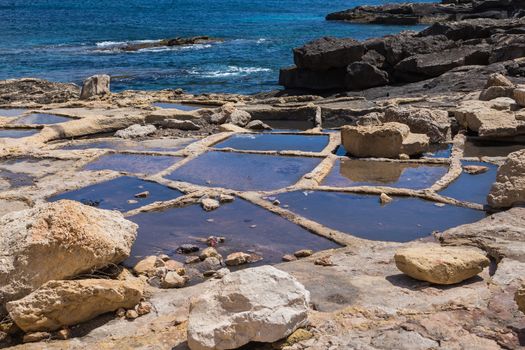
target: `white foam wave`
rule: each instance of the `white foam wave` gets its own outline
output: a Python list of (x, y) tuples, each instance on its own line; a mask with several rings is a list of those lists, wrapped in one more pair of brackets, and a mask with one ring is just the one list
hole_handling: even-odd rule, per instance
[(264, 72), (268, 72), (273, 71), (269, 68), (257, 67), (245, 67), (229, 66), (225, 69), (222, 69), (210, 71), (200, 71), (196, 69), (190, 70), (189, 73), (194, 75), (198, 75), (202, 77), (211, 78), (227, 77), (236, 76), (244, 76), (255, 73)]

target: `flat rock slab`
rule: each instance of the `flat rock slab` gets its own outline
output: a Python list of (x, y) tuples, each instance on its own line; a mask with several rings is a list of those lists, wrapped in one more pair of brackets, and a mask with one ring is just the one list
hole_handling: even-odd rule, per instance
[(397, 251), (394, 258), (397, 267), (404, 273), (416, 279), (433, 283), (438, 284), (446, 285), (459, 283), (476, 275), (482, 271), (490, 262), (486, 256), (474, 250), (470, 249), (451, 247), (443, 247), (431, 244), (425, 244), (401, 249)]

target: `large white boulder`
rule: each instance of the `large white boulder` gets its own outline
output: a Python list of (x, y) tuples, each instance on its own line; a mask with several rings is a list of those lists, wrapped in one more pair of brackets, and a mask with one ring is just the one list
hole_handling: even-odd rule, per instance
[(7, 309), (12, 320), (25, 332), (46, 331), (54, 331), (65, 326), (69, 326), (84, 322), (104, 313), (111, 312), (121, 308), (129, 309), (138, 304), (142, 298), (144, 285), (139, 279), (122, 280), (92, 279), (79, 280), (49, 281), (35, 291), (21, 299), (7, 303)]
[(296, 279), (287, 273), (270, 266), (263, 266), (231, 273), (216, 282), (201, 295), (191, 302), (188, 326), (188, 345), (192, 350), (235, 349), (252, 341), (261, 342), (274, 342), (287, 336), (307, 322), (310, 294)]
[(0, 314), (4, 311), (6, 302), (22, 298), (50, 280), (67, 279), (105, 266), (111, 263), (119, 263), (128, 257), (137, 232), (137, 225), (123, 218), (122, 213), (98, 209), (68, 200), (62, 200), (57, 202), (42, 204), (30, 209), (10, 213), (0, 218)]
[(81, 90), (80, 99), (88, 99), (94, 96), (98, 96), (108, 94), (110, 93), (110, 75), (95, 75), (86, 79), (83, 83), (82, 89)]
[(520, 150), (510, 154), (504, 164), (499, 168), (496, 181), (493, 185), (491, 191), (488, 196), (488, 202), (492, 207), (499, 208), (507, 208), (512, 206), (525, 204), (525, 150)]

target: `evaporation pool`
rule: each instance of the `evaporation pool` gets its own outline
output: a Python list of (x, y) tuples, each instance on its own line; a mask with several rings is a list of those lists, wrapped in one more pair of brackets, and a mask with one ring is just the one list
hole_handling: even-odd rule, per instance
[[(225, 236), (225, 243), (219, 244), (216, 248), (224, 257), (231, 253), (240, 251), (251, 252), (261, 255), (264, 259), (256, 264), (280, 263), (283, 255), (292, 253), (300, 249), (311, 249), (315, 251), (340, 247), (336, 243), (314, 234), (291, 222), (262, 208), (241, 199), (236, 199), (234, 202), (222, 205), (214, 211), (206, 212), (198, 205), (193, 205), (181, 208), (172, 208), (160, 211), (139, 214), (128, 218), (139, 225), (138, 236), (133, 246), (131, 255), (133, 260), (143, 256), (165, 253), (180, 261), (184, 261), (186, 256), (174, 252), (182, 244), (197, 244), (202, 249), (208, 246), (198, 240), (212, 236)], [(253, 263), (246, 266), (254, 266)]]
[(19, 116), (26, 112), (28, 110), (26, 109), (20, 109), (14, 108), (16, 109), (0, 109), (0, 117), (14, 117)]
[(239, 190), (272, 190), (287, 187), (296, 183), (302, 176), (315, 168), (320, 162), (321, 158), (292, 157), (224, 152), (212, 151), (204, 154), (184, 165), (165, 177), (170, 180), (187, 182), (199, 185), (215, 187), (221, 187)]
[(393, 201), (386, 205), (380, 205), (379, 196), (317, 191), (310, 191), (306, 192), (294, 191), (277, 196), (282, 206), (289, 206), (289, 210), (307, 218), (318, 222), (328, 227), (366, 239), (388, 241), (405, 242), (428, 236), (434, 231), (439, 231), (463, 224), (477, 221), (485, 217), (485, 212), (451, 205), (436, 206), (436, 203), (416, 198), (404, 197), (393, 197)]
[(69, 142), (59, 149), (68, 150), (99, 149), (109, 149), (117, 151), (139, 151), (162, 152), (173, 152), (181, 150), (196, 140), (192, 138), (164, 139), (155, 139), (139, 141), (116, 138), (103, 138), (99, 139), (78, 140)]
[(22, 138), (31, 136), (36, 134), (41, 130), (35, 129), (7, 129), (3, 128), (5, 129), (0, 129), (0, 138)]
[[(134, 177), (123, 176), (110, 180), (99, 183), (75, 190), (56, 195), (48, 199), (52, 202), (63, 199), (75, 200), (87, 205), (93, 206), (98, 208), (112, 210), (118, 210), (123, 212), (135, 209), (152, 203), (158, 201), (163, 201), (172, 200), (184, 194), (180, 191), (172, 189), (154, 182), (142, 180)], [(144, 198), (136, 198), (135, 195), (146, 191), (150, 192), (148, 196)]]
[(329, 137), (326, 135), (305, 135), (279, 134), (264, 133), (260, 134), (240, 134), (234, 135), (213, 146), (216, 148), (231, 148), (239, 150), (275, 151), (280, 151), (289, 150), (311, 152), (321, 152), (327, 145), (329, 141)]
[(480, 140), (473, 138), (468, 138), (464, 146), (464, 157), (505, 157), (509, 154), (516, 151), (520, 150), (525, 149), (525, 142), (507, 142), (484, 140)]
[(462, 161), (462, 166), (475, 165), (487, 166), (490, 169), (486, 172), (478, 175), (473, 175), (463, 172), (459, 177), (446, 188), (438, 193), (458, 200), (482, 204), (486, 204), (488, 195), (493, 184), (496, 180), (498, 166), (490, 163), (467, 161)]
[(62, 116), (55, 115), (51, 114), (39, 113), (33, 113), (26, 115), (16, 119), (15, 121), (11, 122), (11, 124), (16, 125), (49, 125), (61, 123), (70, 121), (75, 119)]
[(84, 170), (109, 170), (132, 173), (151, 175), (159, 172), (169, 167), (184, 158), (181, 157), (144, 155), (133, 154), (112, 154), (108, 155), (105, 155), (88, 164), (84, 168)]
[(322, 185), (338, 187), (361, 186), (385, 186), (401, 188), (420, 189), (431, 187), (434, 183), (447, 173), (448, 169), (448, 165), (436, 165), (412, 163), (390, 162), (353, 159), (338, 159), (332, 170), (327, 177), (323, 180)]
[(185, 104), (177, 103), (173, 103), (157, 102), (152, 104), (153, 106), (164, 109), (176, 109), (184, 111), (190, 111), (197, 110), (203, 108), (209, 108), (209, 106), (201, 105)]

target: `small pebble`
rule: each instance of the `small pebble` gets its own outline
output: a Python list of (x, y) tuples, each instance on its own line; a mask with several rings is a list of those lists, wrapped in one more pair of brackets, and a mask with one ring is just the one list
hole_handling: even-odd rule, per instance
[(62, 329), (56, 332), (56, 338), (62, 340), (66, 340), (70, 338), (71, 337), (71, 333), (69, 329), (65, 328)]
[(130, 204), (136, 204), (139, 202), (136, 200), (130, 199), (132, 200), (128, 200), (127, 203)]
[(191, 244), (183, 244), (176, 249), (176, 252), (180, 254), (186, 254), (193, 253), (199, 251), (200, 248), (198, 246)]
[(316, 265), (325, 266), (335, 266), (335, 265), (332, 261), (330, 256), (326, 256), (319, 258), (314, 261), (315, 266)]
[(128, 319), (135, 319), (139, 317), (139, 315), (136, 310), (131, 309), (129, 310), (127, 310), (125, 316)]
[(141, 316), (150, 313), (152, 310), (152, 304), (148, 302), (142, 301), (137, 305), (135, 309), (139, 316)]
[(45, 332), (31, 332), (33, 333), (28, 333), (23, 336), (23, 341), (24, 343), (37, 342), (51, 338), (51, 333)]
[(272, 203), (273, 205), (278, 206), (281, 204), (279, 200), (277, 199), (275, 199)]
[(138, 193), (134, 195), (137, 198), (147, 198), (150, 194), (150, 192), (148, 191), (143, 191), (145, 192)]
[(191, 257), (187, 257), (185, 263), (188, 264), (192, 264), (200, 262), (201, 260), (199, 256), (189, 256)]
[(297, 260), (297, 259), (294, 255), (288, 254), (287, 254), (282, 257), (282, 261), (287, 262), (289, 262)]
[(381, 205), (384, 205), (389, 203), (392, 202), (393, 199), (391, 197), (384, 193), (381, 193), (380, 197), (380, 201)]
[(118, 317), (122, 318), (126, 316), (126, 310), (123, 308), (119, 308), (115, 313), (117, 317)]
[(303, 249), (295, 252), (294, 255), (297, 258), (303, 258), (311, 256), (314, 253), (313, 250), (309, 249)]

